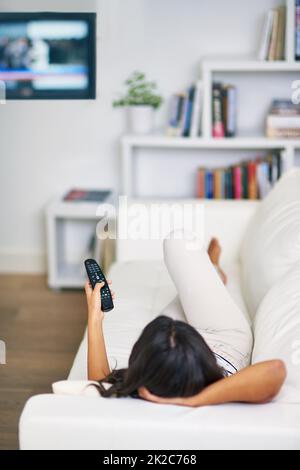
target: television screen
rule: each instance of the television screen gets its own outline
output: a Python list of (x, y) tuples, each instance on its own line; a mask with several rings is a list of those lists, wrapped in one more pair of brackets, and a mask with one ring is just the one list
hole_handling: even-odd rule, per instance
[(95, 62), (96, 40), (96, 13), (0, 13), (0, 80), (4, 83), (7, 99), (48, 99), (52, 98), (61, 99), (95, 99)]

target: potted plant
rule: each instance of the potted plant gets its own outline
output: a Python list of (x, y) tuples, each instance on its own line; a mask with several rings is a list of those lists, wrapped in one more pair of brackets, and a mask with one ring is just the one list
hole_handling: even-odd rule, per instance
[(154, 110), (159, 108), (162, 102), (162, 97), (156, 93), (157, 87), (156, 83), (147, 81), (144, 73), (136, 71), (124, 82), (127, 89), (126, 94), (119, 99), (113, 102), (113, 107), (127, 107), (128, 111), (130, 132), (137, 134), (147, 134), (153, 131), (154, 121)]

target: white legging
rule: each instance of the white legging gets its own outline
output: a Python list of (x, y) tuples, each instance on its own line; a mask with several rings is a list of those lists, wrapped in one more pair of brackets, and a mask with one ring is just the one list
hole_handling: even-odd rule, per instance
[(250, 326), (245, 316), (232, 299), (212, 263), (202, 242), (190, 233), (182, 231), (175, 231), (164, 242), (164, 253), (165, 263), (179, 295), (164, 310), (161, 314), (175, 313), (184, 314), (188, 323), (198, 330), (215, 354), (222, 356), (239, 370), (249, 365), (252, 349), (253, 338)]

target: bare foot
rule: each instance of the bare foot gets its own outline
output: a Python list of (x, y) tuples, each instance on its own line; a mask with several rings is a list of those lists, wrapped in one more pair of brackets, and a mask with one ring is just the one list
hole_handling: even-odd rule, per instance
[(223, 270), (221, 268), (219, 263), (220, 261), (221, 250), (222, 251), (219, 241), (215, 238), (212, 238), (209, 245), (208, 250), (208, 254), (213, 264), (215, 265), (222, 280), (225, 285), (227, 284), (227, 277)]

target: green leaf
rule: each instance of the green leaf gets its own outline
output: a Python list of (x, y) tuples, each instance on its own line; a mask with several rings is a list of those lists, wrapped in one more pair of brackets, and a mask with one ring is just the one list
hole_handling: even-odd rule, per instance
[(149, 105), (157, 108), (161, 105), (162, 101), (162, 97), (154, 92), (157, 88), (157, 84), (153, 81), (150, 82), (146, 80), (146, 77), (144, 73), (139, 71), (134, 71), (128, 79), (124, 82), (127, 90), (126, 94), (119, 99), (114, 101), (113, 104), (114, 107), (130, 106), (135, 105)]

